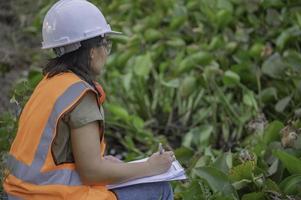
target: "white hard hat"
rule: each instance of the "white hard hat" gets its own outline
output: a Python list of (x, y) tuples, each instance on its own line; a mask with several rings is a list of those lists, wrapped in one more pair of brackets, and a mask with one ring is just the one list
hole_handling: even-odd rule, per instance
[(73, 51), (77, 49), (81, 46), (80, 41), (86, 40), (98, 36), (102, 36), (102, 37), (106, 34), (121, 34), (121, 32), (112, 31), (109, 24), (107, 24), (106, 20), (101, 12), (96, 6), (89, 2), (85, 0), (60, 0), (53, 5), (47, 13), (44, 19), (43, 24), (42, 34), (43, 40), (42, 45), (42, 49), (56, 48), (60, 50), (62, 56), (65, 53)]

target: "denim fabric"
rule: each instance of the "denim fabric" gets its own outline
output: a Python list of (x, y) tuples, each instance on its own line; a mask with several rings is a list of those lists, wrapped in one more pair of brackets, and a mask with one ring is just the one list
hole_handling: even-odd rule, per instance
[(156, 183), (151, 183), (139, 184), (125, 187), (121, 188), (113, 189), (112, 190), (116, 195), (118, 199), (119, 200), (173, 200), (173, 192), (171, 187), (169, 183), (167, 182), (154, 182)]
[(8, 196), (4, 193), (0, 193), (0, 200), (8, 200)]
[[(112, 190), (116, 195), (118, 199), (119, 200), (173, 200), (173, 192), (171, 187), (169, 183), (167, 182), (158, 182), (154, 183), (150, 183), (134, 185), (121, 188), (114, 189)], [(0, 200), (6, 200), (9, 198), (4, 194), (0, 194)], [(15, 197), (10, 196), (13, 197), (9, 199), (14, 199)]]

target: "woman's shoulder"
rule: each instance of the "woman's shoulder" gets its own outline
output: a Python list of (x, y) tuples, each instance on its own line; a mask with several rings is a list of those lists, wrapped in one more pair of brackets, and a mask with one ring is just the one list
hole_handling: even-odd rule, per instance
[(85, 93), (85, 94), (78, 102), (74, 108), (68, 113), (69, 124), (71, 128), (78, 128), (86, 124), (91, 122), (100, 120), (104, 120), (104, 116), (102, 112), (102, 108), (100, 108), (97, 101), (97, 97), (95, 93), (91, 91), (89, 91)]

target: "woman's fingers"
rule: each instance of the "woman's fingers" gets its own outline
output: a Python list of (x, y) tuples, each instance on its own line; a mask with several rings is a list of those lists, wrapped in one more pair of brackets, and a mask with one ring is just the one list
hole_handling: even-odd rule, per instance
[(165, 153), (163, 154), (167, 155), (171, 162), (172, 162), (176, 160), (175, 154), (174, 156), (174, 152), (170, 151), (163, 152)]

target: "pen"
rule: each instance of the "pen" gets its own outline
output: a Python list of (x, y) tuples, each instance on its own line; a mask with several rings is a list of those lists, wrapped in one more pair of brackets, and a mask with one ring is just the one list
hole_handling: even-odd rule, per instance
[(162, 143), (159, 143), (159, 154), (161, 155), (164, 151), (163, 146), (162, 148)]

